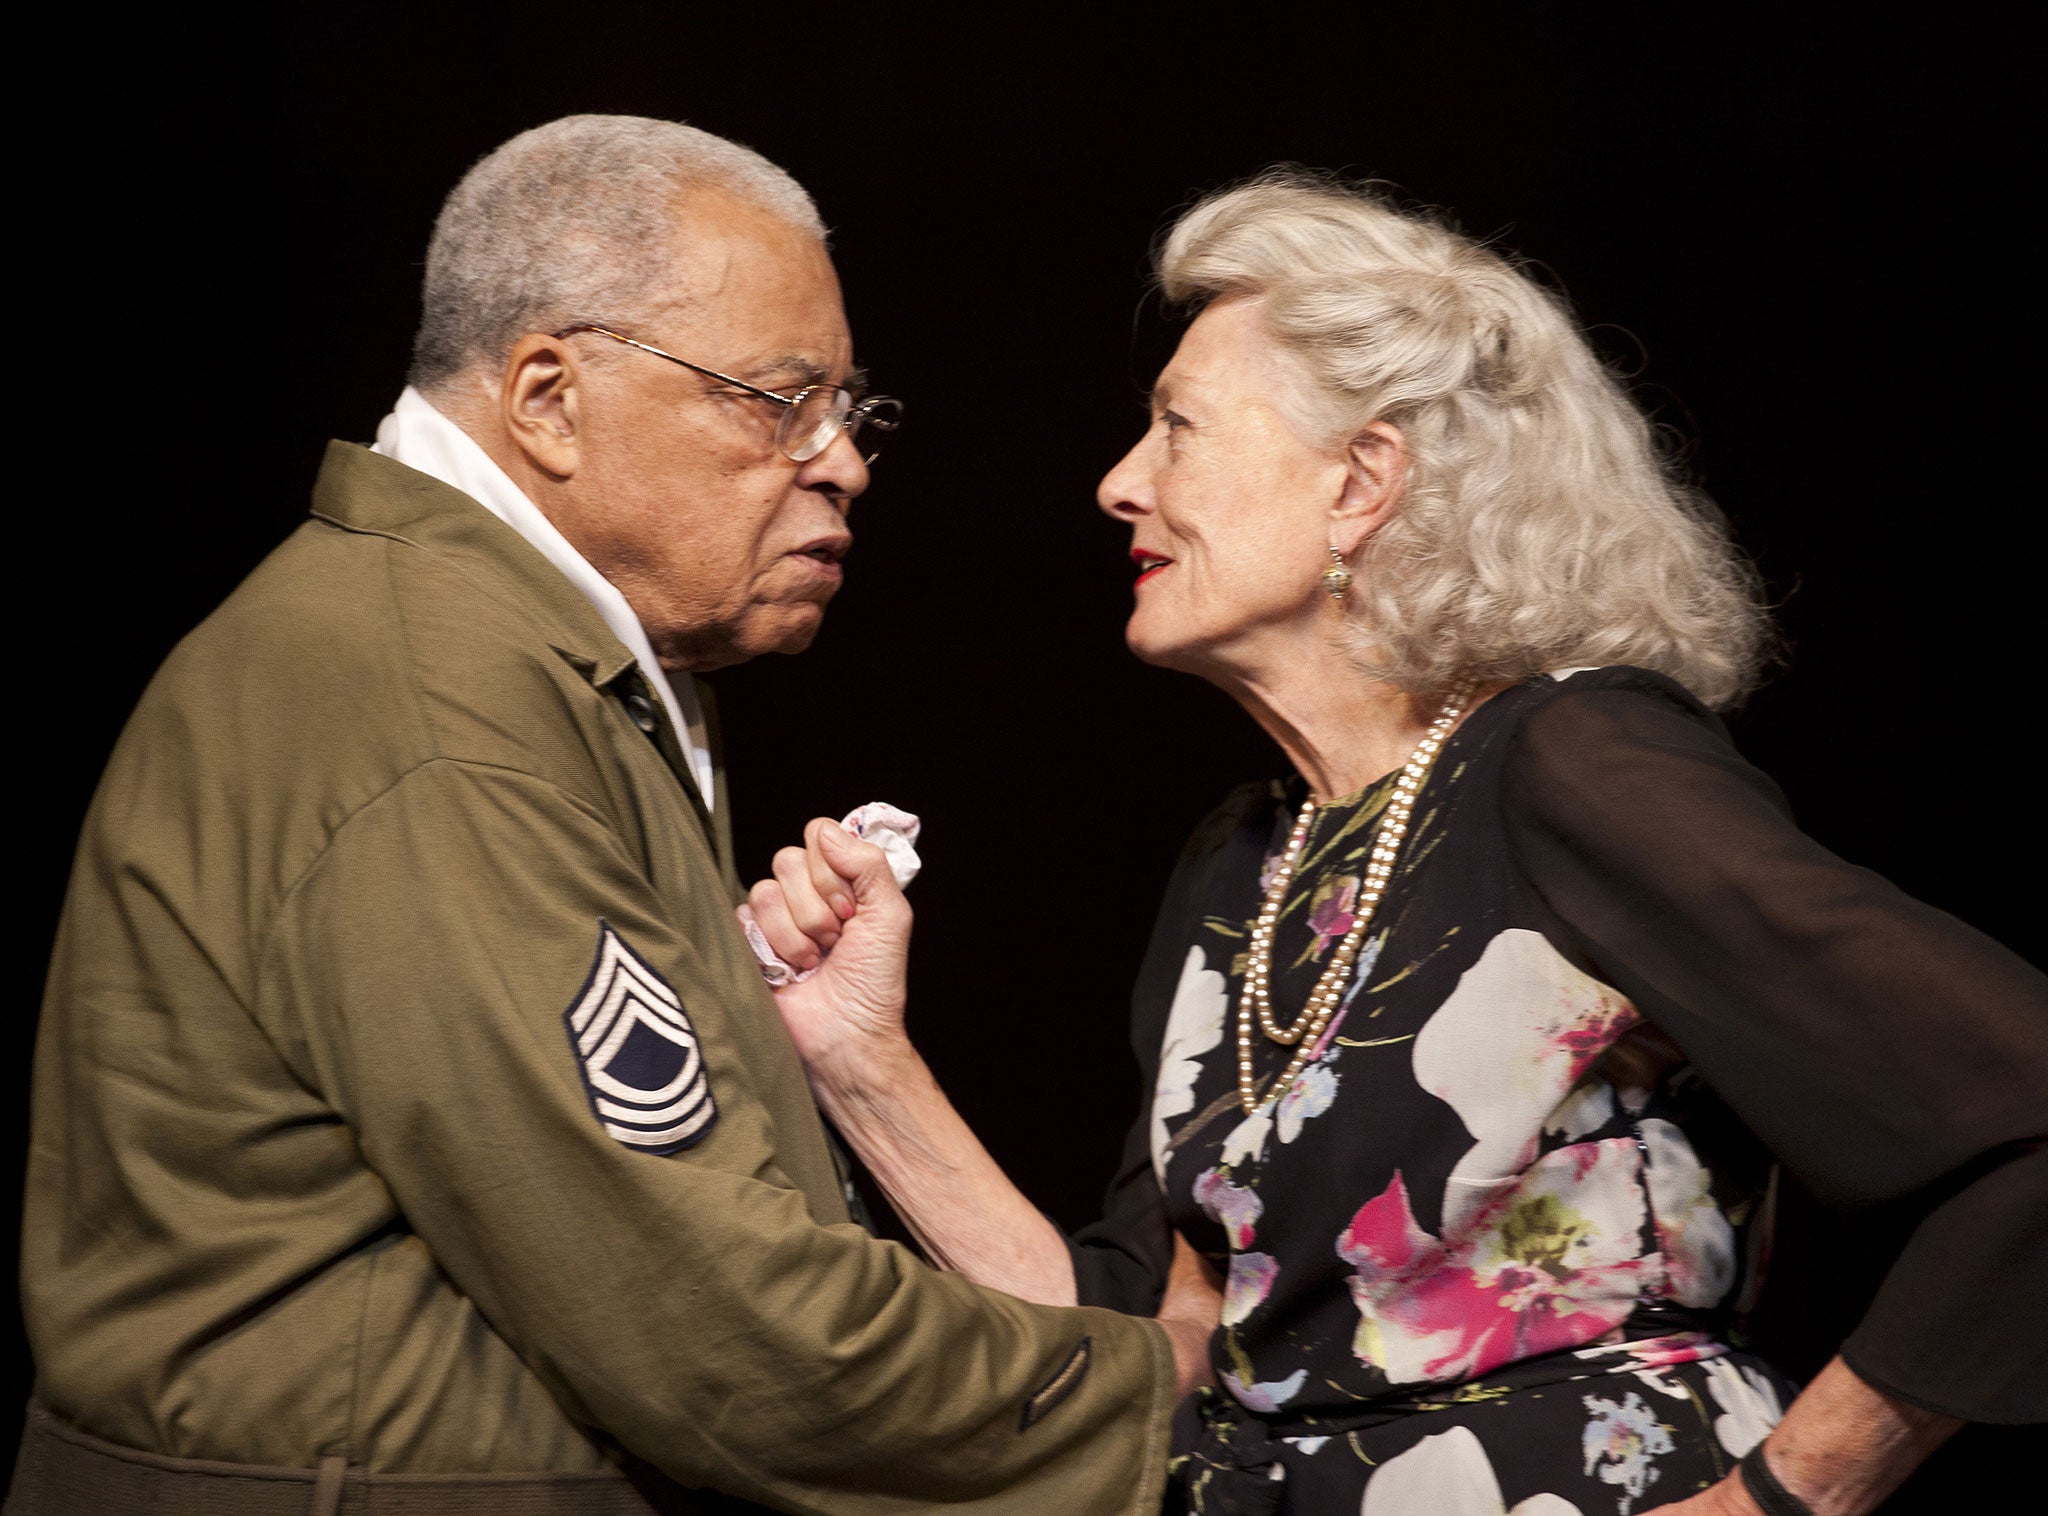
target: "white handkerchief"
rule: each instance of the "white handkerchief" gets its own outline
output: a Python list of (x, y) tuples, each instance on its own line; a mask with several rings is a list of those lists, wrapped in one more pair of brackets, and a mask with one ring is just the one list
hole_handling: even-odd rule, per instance
[[(919, 872), (922, 863), (914, 847), (921, 832), (921, 818), (880, 801), (863, 804), (843, 818), (841, 825), (852, 835), (875, 846), (883, 851), (898, 889), (906, 888)], [(776, 954), (753, 917), (750, 907), (742, 904), (739, 914), (747, 941), (757, 960), (766, 983), (775, 988), (807, 980), (817, 969), (796, 971)]]

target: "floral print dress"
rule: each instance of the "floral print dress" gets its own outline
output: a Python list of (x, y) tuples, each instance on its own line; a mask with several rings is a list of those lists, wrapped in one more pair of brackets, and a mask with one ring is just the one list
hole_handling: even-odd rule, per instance
[[(1554, 853), (1585, 859), (1636, 840), (1593, 841), (1582, 802), (1561, 803), (1547, 770), (1581, 757), (1643, 780), (1647, 801), (1623, 784), (1596, 784), (1590, 814), (1648, 804), (1613, 827), (1662, 835), (1683, 888), (1711, 892), (1695, 916), (1727, 915), (1735, 882), (1684, 834), (1714, 818), (1603, 727), (1619, 713), (1668, 751), (1679, 728), (1725, 750), (1718, 725), (1669, 682), (1637, 670), (1595, 670), (1518, 686), (1480, 707), (1448, 743), (1427, 783), (1348, 992), (1293, 1086), (1247, 1115), (1238, 1102), (1235, 1033), (1248, 930), (1303, 794), (1300, 783), (1246, 787), (1203, 825), (1175, 874), (1139, 991), (1135, 1038), (1150, 1097), (1103, 1223), (1074, 1239), (1083, 1302), (1148, 1310), (1177, 1230), (1226, 1278), (1215, 1384), (1182, 1409), (1175, 1466), (1177, 1497), (1197, 1513), (1631, 1515), (1711, 1486), (1776, 1422), (1794, 1387), (1735, 1344), (1768, 1247), (1774, 1159), (1751, 1127), (1784, 1128), (1783, 1111), (1741, 1119), (1718, 1084), (1748, 1096), (1743, 1077), (1706, 1078), (1749, 1033), (1723, 1004), (1669, 998), (1683, 983), (1600, 914), (1600, 891)], [(1391, 778), (1318, 809), (1276, 931), (1272, 974), (1276, 1016), (1293, 1019), (1347, 928)], [(1702, 947), (1699, 920), (1645, 906), (1658, 941)], [(1253, 1033), (1259, 1089), (1269, 1089), (1293, 1051)], [(1721, 999), (1745, 1005), (1744, 964), (1726, 959), (1706, 967)], [(1933, 914), (1902, 897), (1900, 931)], [(1693, 1038), (1697, 1015), (1719, 1028)]]

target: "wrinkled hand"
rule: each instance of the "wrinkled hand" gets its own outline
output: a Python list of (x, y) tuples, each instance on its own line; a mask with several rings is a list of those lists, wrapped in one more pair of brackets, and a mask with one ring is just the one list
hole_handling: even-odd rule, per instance
[(805, 846), (781, 849), (773, 860), (774, 877), (755, 884), (748, 899), (756, 924), (777, 954), (794, 968), (819, 970), (809, 978), (774, 990), (777, 1006), (812, 1080), (852, 1077), (871, 1062), (896, 1056), (907, 1047), (903, 1024), (907, 956), (913, 915), (880, 848), (854, 838), (836, 821), (818, 817), (805, 826)]

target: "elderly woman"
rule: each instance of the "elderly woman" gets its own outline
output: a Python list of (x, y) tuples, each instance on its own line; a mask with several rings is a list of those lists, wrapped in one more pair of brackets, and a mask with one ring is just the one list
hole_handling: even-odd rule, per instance
[[(1176, 224), (1159, 259), (1167, 295), (1199, 311), (1153, 391), (1150, 429), (1100, 487), (1138, 568), (1130, 647), (1229, 691), (1282, 749), (1291, 777), (1241, 788), (1197, 828), (1171, 881), (1135, 997), (1135, 1041), (1149, 1087), (1102, 1222), (1066, 1240), (1010, 1185), (938, 1091), (901, 1030), (908, 912), (870, 849), (817, 822), (751, 896), (756, 918), (789, 960), (826, 969), (779, 995), (822, 1102), (937, 1261), (1028, 1298), (1155, 1312), (1181, 1337), (1211, 1327), (1215, 1383), (1184, 1408), (1175, 1477), (1192, 1510), (1298, 1514), (1868, 1511), (1962, 1420), (2048, 1417), (2041, 1285), (2048, 1279), (2048, 1025), (2041, 977), (1996, 944), (1816, 846), (1710, 713), (1745, 693), (1766, 634), (1754, 579), (1709, 510), (1660, 466), (1647, 425), (1554, 300), (1493, 252), (1355, 189), (1275, 174), (1206, 199)], [(1857, 1332), (1803, 1394), (1733, 1337), (1768, 1252), (1774, 1160), (1843, 1206), (1917, 1196), (1924, 1217)]]

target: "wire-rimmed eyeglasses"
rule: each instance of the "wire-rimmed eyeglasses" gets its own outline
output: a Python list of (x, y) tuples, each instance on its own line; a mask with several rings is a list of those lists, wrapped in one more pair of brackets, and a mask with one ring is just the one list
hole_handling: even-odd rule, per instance
[[(775, 439), (778, 450), (793, 462), (806, 462), (823, 453), (843, 430), (855, 446), (864, 425), (879, 434), (893, 433), (900, 425), (904, 402), (884, 395), (860, 400), (843, 387), (824, 384), (807, 385), (792, 395), (776, 393), (677, 356), (596, 323), (578, 323), (551, 334), (558, 339), (583, 332), (599, 335), (658, 357), (782, 407)], [(864, 454), (863, 463), (872, 464), (880, 451)]]

